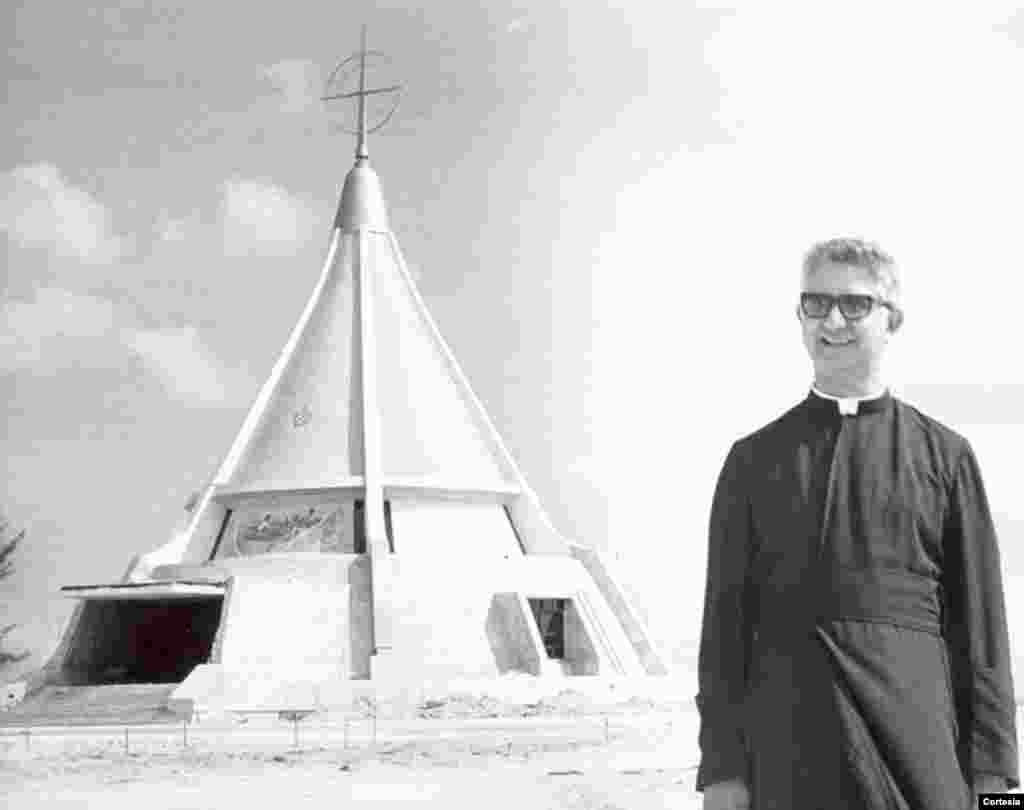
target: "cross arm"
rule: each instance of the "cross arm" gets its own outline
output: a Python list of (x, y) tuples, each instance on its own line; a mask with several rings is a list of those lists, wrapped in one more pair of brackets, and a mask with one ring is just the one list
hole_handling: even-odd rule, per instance
[(331, 95), (322, 97), (323, 101), (337, 100), (370, 95), (397, 91), (401, 89), (401, 84), (387, 87), (368, 90), (361, 90), (348, 93)]

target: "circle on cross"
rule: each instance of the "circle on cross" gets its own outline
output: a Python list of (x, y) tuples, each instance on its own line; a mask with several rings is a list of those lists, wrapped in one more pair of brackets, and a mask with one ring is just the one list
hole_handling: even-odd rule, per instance
[(349, 109), (353, 111), (336, 124), (336, 128), (357, 136), (356, 157), (362, 159), (368, 157), (366, 138), (368, 134), (379, 130), (388, 123), (394, 114), (400, 99), (402, 86), (387, 79), (391, 67), (389, 58), (383, 52), (367, 50), (366, 45), (366, 34), (364, 26), (360, 51), (337, 65), (325, 84), (323, 102), (355, 102)]

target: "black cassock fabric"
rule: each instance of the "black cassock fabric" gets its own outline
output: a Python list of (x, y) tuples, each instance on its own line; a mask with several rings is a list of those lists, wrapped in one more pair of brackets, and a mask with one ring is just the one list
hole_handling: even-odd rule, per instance
[(748, 782), (755, 810), (833, 810), (963, 810), (970, 805), (968, 782), (979, 772), (1002, 775), (1017, 787), (1018, 771), (1013, 684), (997, 542), (978, 466), (966, 439), (891, 395), (861, 403), (857, 416), (840, 416), (836, 403), (812, 394), (769, 426), (733, 444), (720, 476), (712, 509), (697, 702), (701, 716), (698, 788), (736, 777)]

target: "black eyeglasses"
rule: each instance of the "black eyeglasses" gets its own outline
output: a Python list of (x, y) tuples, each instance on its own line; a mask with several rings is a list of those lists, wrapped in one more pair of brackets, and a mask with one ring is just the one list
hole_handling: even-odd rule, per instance
[(831, 312), (833, 307), (838, 304), (839, 310), (845, 320), (854, 321), (862, 319), (869, 315), (876, 305), (895, 310), (894, 305), (878, 297), (864, 294), (854, 294), (850, 293), (834, 295), (824, 293), (802, 292), (800, 298), (800, 304), (801, 310), (806, 317), (816, 319), (825, 319)]

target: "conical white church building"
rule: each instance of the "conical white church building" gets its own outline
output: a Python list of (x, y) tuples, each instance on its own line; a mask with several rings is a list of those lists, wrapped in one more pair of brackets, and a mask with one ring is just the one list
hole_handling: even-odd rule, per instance
[(321, 275), (297, 323), (223, 462), (184, 525), (166, 544), (135, 559), (118, 584), (65, 586), (64, 593), (79, 601), (55, 653), (30, 684), (30, 693), (147, 690), (164, 702), (187, 701), (198, 707), (246, 708), (283, 702), (282, 691), (310, 688), (320, 695), (343, 695), (346, 685), (367, 681), (383, 693), (430, 684), (494, 679), (513, 674), (549, 679), (666, 674), (664, 664), (600, 552), (563, 538), (552, 525), (473, 391), (419, 295), (389, 222), (380, 184), (361, 140), (355, 164), (346, 176)]

